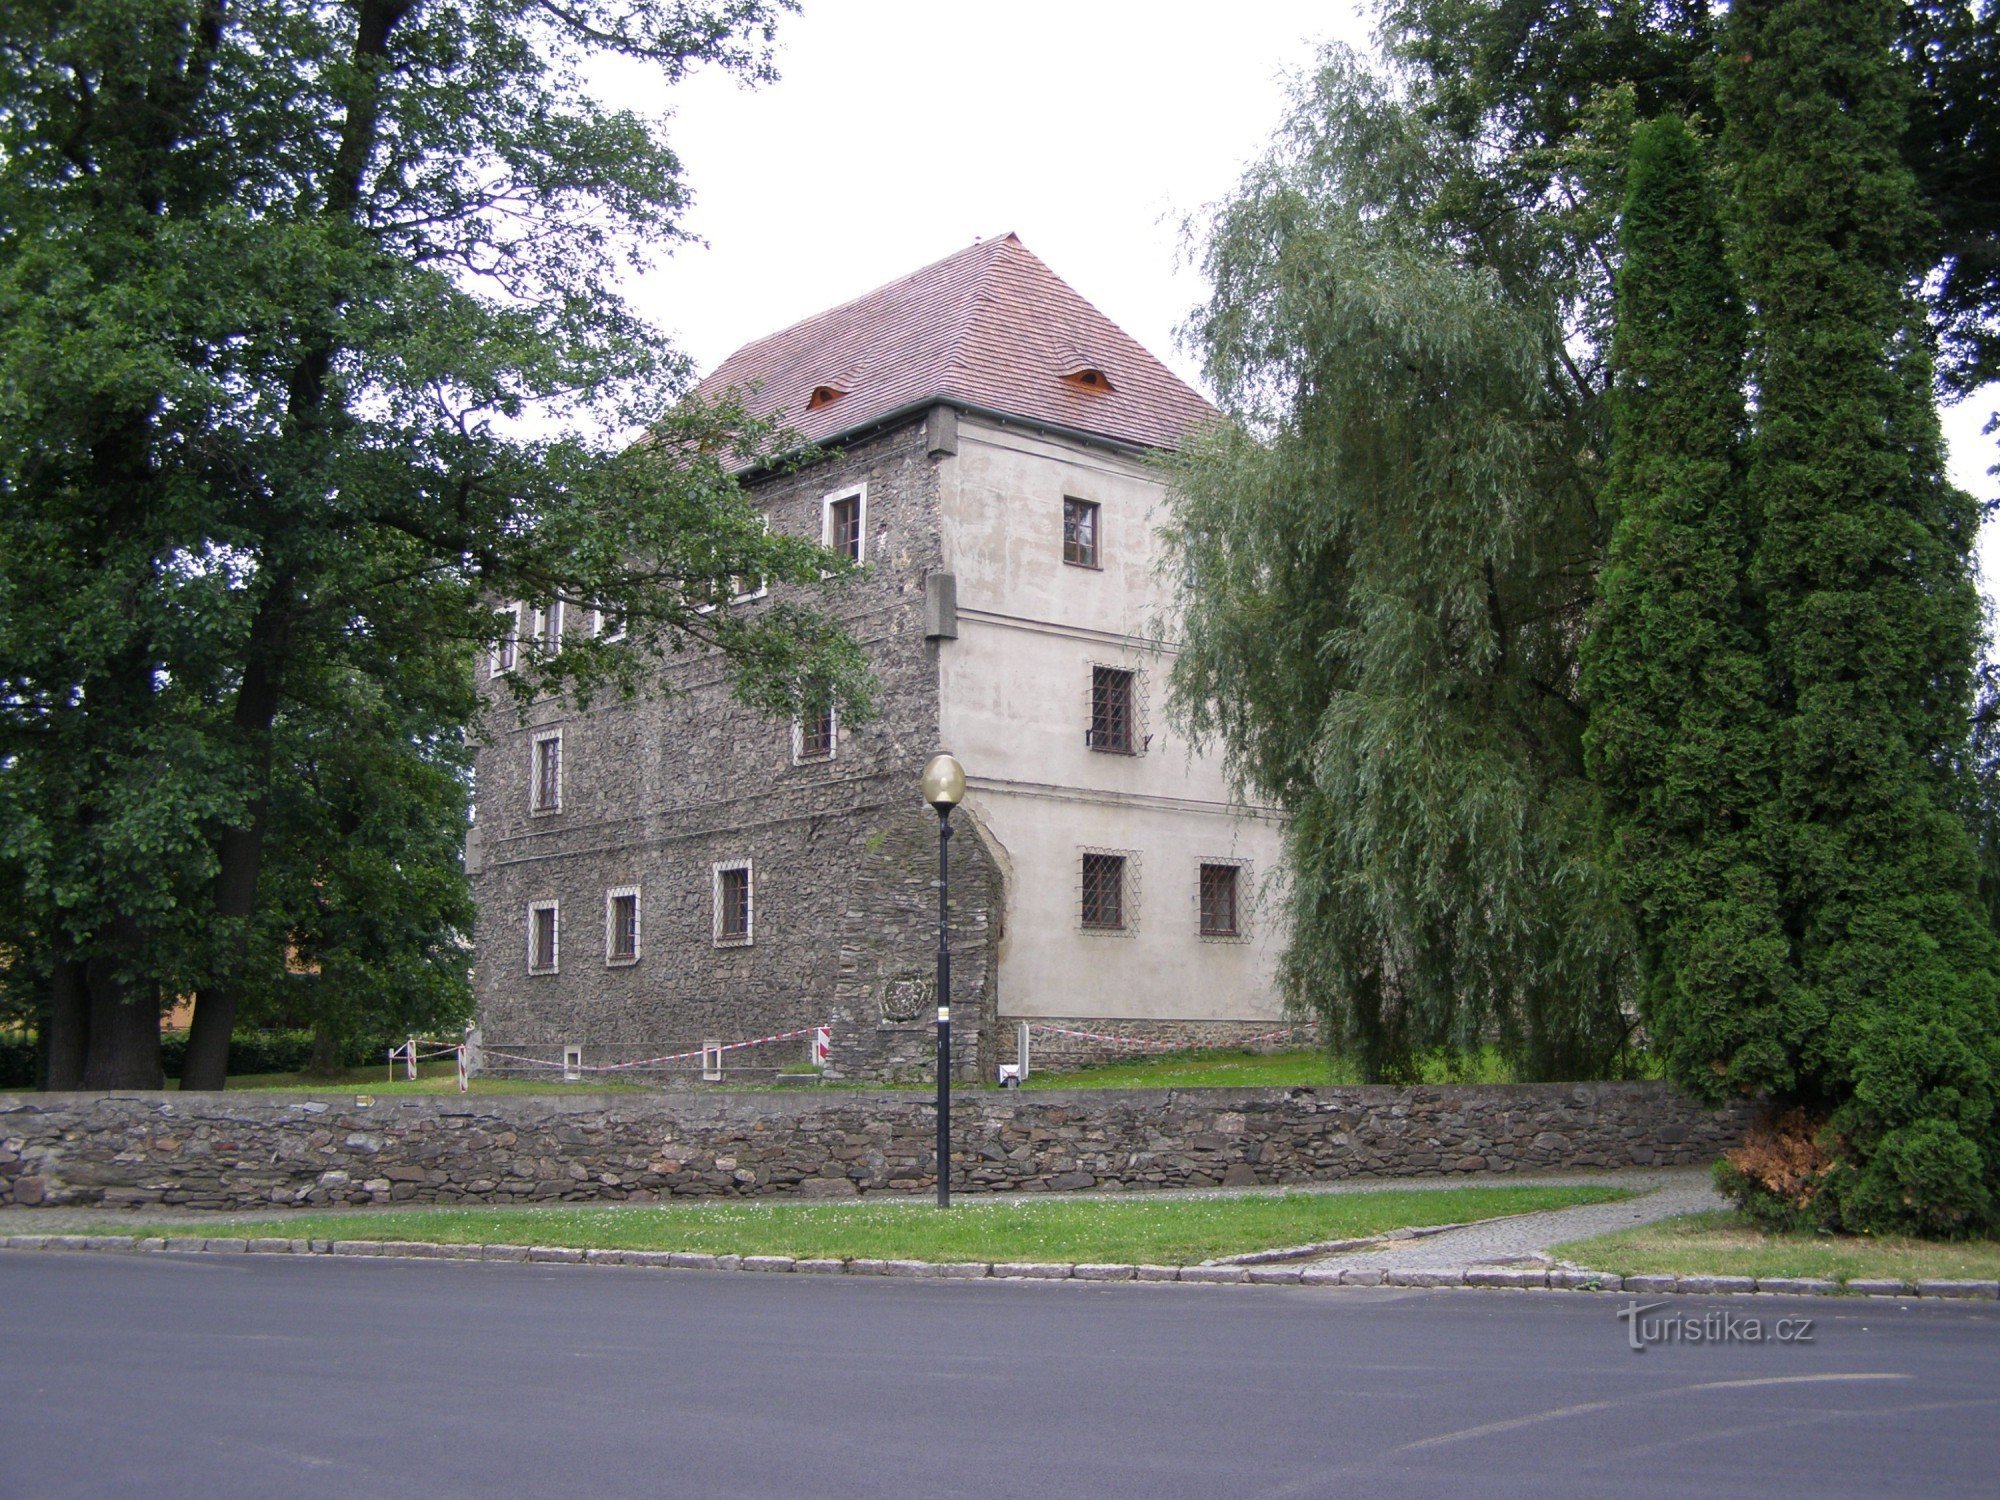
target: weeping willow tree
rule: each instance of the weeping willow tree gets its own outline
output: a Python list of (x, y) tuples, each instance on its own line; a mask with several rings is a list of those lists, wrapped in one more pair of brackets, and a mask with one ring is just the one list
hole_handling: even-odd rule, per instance
[(1630, 1034), (1631, 935), (1600, 855), (1597, 802), (1585, 775), (1577, 654), (1605, 529), (1592, 504), (1604, 445), (1603, 372), (1592, 360), (1603, 276), (1576, 247), (1600, 228), (1487, 193), (1474, 148), (1427, 124), (1349, 54), (1332, 50), (1301, 90), (1274, 146), (1205, 227), (1202, 255), (1214, 292), (1188, 329), (1227, 417), (1175, 460), (1168, 532), (1182, 558), (1171, 707), (1192, 738), (1219, 746), (1237, 786), (1291, 814), (1283, 885), (1292, 931), (1281, 979), (1293, 1008), (1315, 1014), (1371, 1080), (1409, 1078), (1423, 1052), (1495, 1041), (1524, 1077), (1589, 1077), (1618, 1067)]

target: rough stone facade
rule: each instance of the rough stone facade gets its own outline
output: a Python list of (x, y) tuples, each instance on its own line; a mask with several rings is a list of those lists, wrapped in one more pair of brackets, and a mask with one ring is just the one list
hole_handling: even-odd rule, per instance
[[(934, 1109), (922, 1095), (813, 1090), (810, 1094), (591, 1094), (388, 1098), (200, 1095), (0, 1095), (0, 1205), (89, 1204), (239, 1209), (419, 1202), (633, 1201), (774, 1195), (819, 1197), (928, 1192), (934, 1185)], [(953, 1115), (953, 1184), (961, 1191), (1021, 1192), (1264, 1184), (1495, 1171), (1701, 1164), (1742, 1139), (1749, 1108), (1710, 1113), (1656, 1082), (1457, 1087), (976, 1093), (959, 1099)]]
[[(488, 740), (477, 757), (478, 817), (469, 856), (478, 908), (475, 985), (488, 1072), (532, 1072), (578, 1046), (588, 1068), (825, 1024), (839, 1012), (849, 1059), (881, 1051), (874, 1029), (900, 1030), (919, 1017), (906, 1012), (932, 991), (936, 940), (936, 819), (916, 795), (922, 765), (939, 747), (937, 646), (923, 635), (924, 574), (939, 567), (938, 481), (921, 417), (796, 473), (753, 482), (750, 495), (775, 530), (819, 538), (825, 496), (865, 482), (868, 571), (826, 601), (866, 648), (879, 684), (877, 719), (839, 729), (833, 759), (794, 764), (792, 730), (735, 702), (713, 656), (692, 657), (666, 669), (678, 696), (596, 703), (587, 713), (558, 698), (535, 703), (522, 721), (489, 681)], [(975, 828), (961, 817), (952, 844), (955, 1070), (976, 1077), (993, 1016), (999, 873)], [(714, 866), (747, 858), (752, 863), (753, 941), (720, 946), (714, 934)], [(606, 893), (625, 886), (640, 891), (640, 958), (627, 966), (607, 964)], [(561, 811), (530, 811), (533, 738), (555, 728), (563, 732)], [(558, 902), (558, 972), (528, 972), (529, 903)], [(732, 1053), (731, 1072), (754, 1069), (764, 1057)], [(802, 1050), (795, 1042), (771, 1061), (793, 1062)]]

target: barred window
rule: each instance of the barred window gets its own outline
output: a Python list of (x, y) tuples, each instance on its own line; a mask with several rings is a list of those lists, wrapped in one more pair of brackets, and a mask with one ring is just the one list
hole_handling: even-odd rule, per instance
[(562, 782), (562, 734), (558, 731), (536, 737), (533, 743), (531, 810), (537, 813), (560, 811)]
[(1099, 567), (1099, 504), (1066, 496), (1063, 503), (1063, 559), (1065, 563), (1092, 568)]
[(607, 893), (606, 928), (606, 962), (614, 964), (633, 963), (639, 956), (640, 929), (639, 906), (639, 890), (635, 887), (613, 889)]
[(1234, 864), (1202, 863), (1199, 873), (1199, 933), (1207, 937), (1233, 937), (1239, 935), (1238, 881), (1240, 869)]
[(1084, 853), (1083, 858), (1081, 908), (1081, 922), (1085, 928), (1101, 930), (1122, 930), (1126, 924), (1125, 877), (1127, 860), (1123, 855)]
[(1134, 671), (1095, 665), (1092, 676), (1091, 719), (1086, 740), (1091, 749), (1116, 753), (1132, 753), (1134, 745)]
[(714, 874), (714, 941), (719, 944), (747, 944), (753, 940), (753, 901), (752, 870), (749, 861), (716, 866)]
[(531, 903), (529, 910), (528, 947), (527, 957), (530, 974), (544, 974), (558, 972), (558, 904), (553, 901)]

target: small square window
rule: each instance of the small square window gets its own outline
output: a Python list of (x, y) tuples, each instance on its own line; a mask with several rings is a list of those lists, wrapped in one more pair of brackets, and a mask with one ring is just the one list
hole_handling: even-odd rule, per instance
[(716, 865), (714, 869), (714, 942), (718, 945), (747, 945), (754, 940), (753, 882), (751, 864), (748, 860)]
[(836, 553), (857, 564), (864, 562), (865, 544), (865, 492), (858, 492), (829, 498), (826, 502), (823, 544)]
[(608, 890), (606, 898), (606, 963), (614, 965), (635, 963), (640, 955), (640, 893), (638, 887), (625, 887)]
[(532, 902), (528, 909), (527, 961), (529, 974), (551, 974), (558, 971), (558, 904), (554, 901)]
[(806, 714), (793, 723), (795, 764), (817, 761), (829, 761), (834, 758), (837, 744), (837, 719), (833, 704), (828, 704), (824, 709)]
[(1087, 743), (1091, 749), (1113, 753), (1132, 754), (1135, 742), (1135, 673), (1129, 670), (1094, 665), (1092, 675), (1090, 722), (1087, 732)]
[(518, 655), (522, 608), (520, 604), (516, 603), (504, 607), (498, 612), (508, 617), (507, 633), (493, 648), (490, 659), (490, 676), (497, 677), (515, 669), (518, 663)]
[(532, 765), (531, 811), (535, 813), (552, 813), (560, 810), (562, 793), (562, 736), (560, 731), (536, 736), (533, 742)]
[(1086, 852), (1082, 858), (1081, 922), (1087, 930), (1123, 930), (1126, 926), (1126, 857), (1121, 855)]
[(1063, 503), (1063, 561), (1068, 564), (1094, 569), (1099, 567), (1100, 508), (1097, 503), (1066, 497)]
[(1241, 869), (1235, 864), (1204, 862), (1199, 867), (1199, 934), (1204, 937), (1235, 937), (1240, 935), (1239, 878)]

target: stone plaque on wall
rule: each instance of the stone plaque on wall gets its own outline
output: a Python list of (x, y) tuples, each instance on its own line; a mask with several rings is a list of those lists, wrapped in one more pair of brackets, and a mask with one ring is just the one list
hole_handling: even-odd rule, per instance
[(884, 981), (881, 992), (881, 1012), (883, 1024), (908, 1025), (922, 1021), (935, 1006), (936, 984), (934, 977), (903, 976)]

